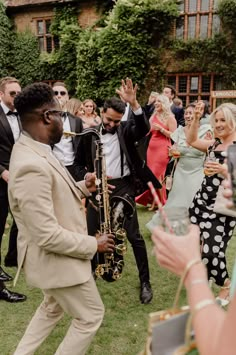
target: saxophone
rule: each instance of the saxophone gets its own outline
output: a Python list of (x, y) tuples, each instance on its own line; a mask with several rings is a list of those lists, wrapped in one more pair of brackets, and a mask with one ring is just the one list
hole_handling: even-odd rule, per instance
[(97, 139), (95, 142), (96, 146), (96, 154), (94, 164), (94, 168), (96, 176), (95, 184), (97, 189), (95, 198), (97, 202), (98, 208), (100, 228), (97, 234), (97, 238), (102, 234), (114, 234), (115, 248), (114, 253), (98, 253), (97, 258), (97, 265), (95, 271), (96, 276), (102, 278), (107, 281), (110, 282), (120, 279), (124, 265), (124, 256), (127, 250), (127, 233), (124, 227), (125, 218), (129, 219), (132, 217), (135, 210), (134, 202), (128, 194), (121, 196), (113, 196), (110, 200), (106, 170), (106, 163), (103, 151), (103, 144), (100, 139), (100, 133), (94, 128), (88, 128), (79, 133), (63, 131), (63, 135), (66, 137), (70, 137), (81, 136), (89, 134), (95, 135)]
[(96, 141), (96, 150), (95, 167), (96, 179), (95, 183), (97, 188), (96, 200), (98, 204), (100, 226), (99, 235), (106, 233), (113, 234), (115, 243), (115, 249), (113, 253), (98, 254), (98, 263), (95, 272), (96, 276), (100, 277), (109, 282), (111, 282), (120, 279), (124, 265), (124, 256), (127, 250), (127, 233), (123, 226), (124, 226), (125, 218), (131, 218), (134, 212), (134, 203), (127, 193), (124, 197), (118, 196), (114, 196), (109, 200), (108, 182), (107, 180), (105, 160), (103, 152), (103, 145), (100, 141)]

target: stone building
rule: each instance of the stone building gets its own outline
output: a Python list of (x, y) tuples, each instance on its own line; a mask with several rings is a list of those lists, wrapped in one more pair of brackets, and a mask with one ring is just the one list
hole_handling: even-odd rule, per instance
[[(50, 33), (50, 26), (53, 16), (53, 8), (58, 4), (66, 6), (69, 3), (78, 4), (79, 10), (78, 21), (82, 28), (92, 24), (101, 17), (97, 7), (97, 0), (79, 0), (75, 1), (65, 0), (9, 0), (5, 2), (7, 6), (7, 12), (12, 19), (13, 17), (17, 32), (28, 28), (38, 37), (39, 45), (41, 51), (51, 52), (59, 46), (58, 39), (53, 37)], [(175, 26), (173, 35), (177, 38), (185, 40), (192, 39), (203, 39), (211, 37), (220, 30), (220, 22), (216, 12), (217, 0), (184, 0), (180, 5), (180, 26)], [(191, 73), (179, 72), (178, 63), (169, 58), (167, 53), (167, 83), (172, 85), (176, 88), (178, 96), (182, 99), (184, 105), (197, 99), (204, 99), (212, 102), (211, 93), (215, 90), (221, 90), (222, 88), (220, 77), (212, 73), (207, 73), (197, 72)]]

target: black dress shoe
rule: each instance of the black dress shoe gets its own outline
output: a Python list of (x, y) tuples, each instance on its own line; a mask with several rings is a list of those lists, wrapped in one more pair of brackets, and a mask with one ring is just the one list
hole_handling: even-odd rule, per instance
[(146, 304), (150, 303), (153, 297), (153, 295), (150, 283), (149, 282), (145, 282), (141, 284), (140, 298), (141, 302), (141, 303)]
[(28, 298), (25, 295), (13, 292), (4, 287), (0, 292), (0, 300), (4, 300), (8, 302), (14, 303), (18, 302), (22, 302), (26, 300)]
[(0, 281), (4, 281), (3, 282), (7, 281), (11, 281), (14, 279), (8, 274), (0, 267)]

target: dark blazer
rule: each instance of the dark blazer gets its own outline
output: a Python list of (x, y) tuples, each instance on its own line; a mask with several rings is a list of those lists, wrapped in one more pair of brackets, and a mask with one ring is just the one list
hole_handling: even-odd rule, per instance
[[(81, 133), (83, 129), (83, 126), (81, 118), (74, 116), (71, 113), (67, 112), (67, 114), (70, 124), (71, 131), (77, 133)], [(74, 152), (78, 151), (77, 150), (79, 140), (79, 136), (74, 136), (76, 137), (72, 137), (72, 141)]]
[(184, 113), (184, 109), (180, 107), (175, 106), (177, 105), (172, 104), (171, 106), (171, 110), (174, 115), (177, 122), (177, 126), (181, 125), (184, 126), (185, 126)]
[[(9, 167), (10, 159), (13, 146), (15, 142), (12, 130), (5, 114), (0, 104), (0, 175), (4, 170), (9, 169)], [(4, 180), (0, 178), (0, 193), (6, 194), (7, 190), (7, 184)], [(19, 118), (18, 120), (19, 124), (19, 125), (21, 129), (21, 124)]]
[[(117, 131), (121, 150), (125, 155), (133, 178), (139, 178), (145, 185), (146, 190), (146, 182), (151, 180), (156, 188), (160, 188), (162, 186), (140, 157), (137, 151), (135, 144), (138, 141), (148, 133), (150, 127), (148, 121), (144, 115), (133, 115), (126, 121), (121, 121), (120, 125)], [(75, 158), (75, 163), (76, 179), (80, 180), (84, 179), (84, 175), (88, 172), (94, 172), (94, 166), (95, 152), (96, 147), (95, 142), (99, 138), (94, 134), (88, 134), (80, 137), (77, 152)], [(94, 127), (99, 132), (101, 125)]]

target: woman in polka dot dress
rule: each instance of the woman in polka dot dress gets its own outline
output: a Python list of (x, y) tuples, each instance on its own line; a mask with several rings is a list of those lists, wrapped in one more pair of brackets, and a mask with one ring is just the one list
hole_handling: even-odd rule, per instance
[(232, 236), (234, 228), (236, 224), (236, 218), (216, 213), (213, 210), (218, 189), (224, 177), (227, 177), (227, 168), (224, 162), (224, 158), (221, 153), (226, 151), (229, 145), (233, 144), (236, 140), (236, 105), (229, 103), (221, 104), (211, 115), (211, 123), (213, 127), (215, 136), (219, 139), (209, 141), (198, 139), (196, 134), (200, 116), (202, 112), (202, 104), (200, 101), (196, 107), (193, 122), (187, 139), (189, 144), (198, 149), (207, 152), (211, 157), (214, 155), (215, 161), (210, 161), (205, 164), (205, 168), (208, 170), (208, 174), (204, 177), (201, 187), (194, 197), (192, 204), (189, 210), (191, 223), (199, 225), (202, 244), (202, 258), (207, 267), (208, 275), (208, 279), (212, 279), (217, 285), (222, 286), (218, 298), (222, 305), (226, 305), (228, 301), (230, 281), (227, 269), (225, 254), (228, 243)]

